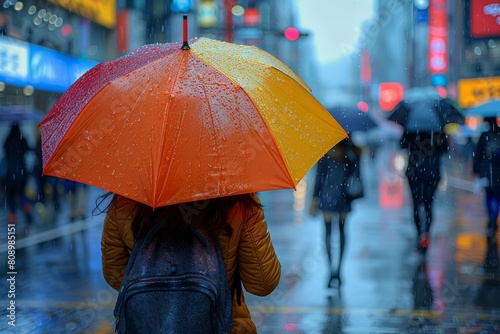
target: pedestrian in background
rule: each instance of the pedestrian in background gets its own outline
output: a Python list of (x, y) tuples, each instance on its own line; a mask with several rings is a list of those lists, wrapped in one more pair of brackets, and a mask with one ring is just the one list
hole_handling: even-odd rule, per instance
[(37, 183), (37, 201), (43, 205), (44, 208), (47, 205), (49, 200), (51, 200), (55, 210), (57, 211), (60, 205), (59, 190), (59, 184), (63, 182), (57, 178), (52, 176), (42, 175), (43, 171), (42, 147), (41, 139), (41, 135), (39, 130), (37, 133), (36, 145), (35, 147), (36, 159), (34, 169), (34, 173)]
[(487, 239), (487, 251), (484, 265), (485, 269), (495, 269), (499, 267), (498, 249), (497, 244), (496, 235), (498, 228), (497, 222), (500, 208), (500, 128), (497, 123), (497, 118), (492, 117), (484, 119), (489, 125), (489, 129), (481, 134), (474, 152), (473, 159), (473, 173), (477, 180), (479, 179), (485, 190), (485, 203), (488, 215), (488, 220), (486, 233)]
[[(406, 175), (411, 193), (413, 205), (413, 219), (417, 234), (417, 248), (420, 253), (425, 253), (429, 244), (429, 233), (433, 219), (433, 208), (434, 196), (438, 185), (441, 179), (441, 160), (442, 154), (448, 150), (448, 142), (446, 134), (440, 131), (429, 132), (419, 131), (414, 132), (404, 131), (400, 143), (402, 149), (406, 150), (408, 154), (408, 162), (406, 171)], [(423, 208), (424, 217), (420, 217), (420, 212)]]
[(86, 209), (87, 205), (88, 197), (87, 185), (79, 182), (68, 180), (63, 180), (63, 186), (67, 200), (68, 206), (68, 217), (71, 223), (77, 220), (85, 220), (87, 215), (86, 214)]
[(15, 123), (11, 125), (10, 131), (4, 142), (3, 146), (5, 154), (5, 168), (6, 170), (4, 182), (8, 213), (7, 219), (9, 223), (13, 223), (17, 222), (17, 209), (21, 208), (29, 225), (32, 220), (32, 210), (31, 205), (25, 194), (25, 189), (27, 184), (29, 173), (26, 162), (26, 153), (31, 150), (18, 124)]
[[(103, 273), (108, 284), (116, 290), (120, 288), (130, 253), (136, 240), (146, 235), (151, 227), (162, 220), (172, 224), (175, 231), (184, 229), (174, 225), (191, 223), (195, 226), (203, 226), (216, 233), (224, 259), (229, 286), (233, 288), (233, 284), (239, 275), (246, 291), (259, 296), (265, 296), (271, 293), (279, 283), (281, 272), (281, 266), (274, 250), (260, 201), (255, 193), (205, 200), (202, 208), (199, 202), (184, 203), (153, 209), (148, 206), (120, 196), (114, 196), (106, 214), (101, 242)], [(236, 291), (233, 301), (233, 329), (231, 333), (258, 333), (245, 302), (242, 291)], [(191, 222), (186, 222), (184, 216), (188, 212), (193, 213)]]
[[(312, 201), (309, 212), (313, 216), (317, 215), (318, 210), (322, 212), (325, 229), (325, 243), (330, 275), (328, 287), (332, 287), (335, 280), (337, 280), (340, 287), (341, 282), (341, 269), (346, 240), (345, 233), (345, 224), (348, 213), (352, 211), (352, 200), (362, 197), (362, 191), (355, 196), (350, 195), (347, 187), (349, 182), (350, 176), (355, 176), (360, 183), (360, 161), (361, 149), (353, 144), (350, 139), (344, 139), (318, 161)], [(340, 249), (338, 265), (335, 271), (333, 268), (331, 247), (332, 243), (332, 219), (337, 219), (339, 232)]]

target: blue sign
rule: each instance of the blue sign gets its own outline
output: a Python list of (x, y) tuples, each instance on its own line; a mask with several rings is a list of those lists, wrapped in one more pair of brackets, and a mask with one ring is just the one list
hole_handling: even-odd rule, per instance
[(432, 74), (431, 81), (432, 85), (437, 86), (442, 86), (440, 87), (446, 86), (446, 78), (444, 74), (434, 74), (433, 76)]
[(83, 74), (91, 68), (98, 64), (98, 62), (75, 58), (49, 49), (5, 37), (0, 37), (0, 81), (11, 85), (23, 87), (30, 85), (39, 90), (61, 93), (65, 91)]
[(416, 12), (416, 23), (428, 23), (429, 19), (428, 9), (417, 9)]

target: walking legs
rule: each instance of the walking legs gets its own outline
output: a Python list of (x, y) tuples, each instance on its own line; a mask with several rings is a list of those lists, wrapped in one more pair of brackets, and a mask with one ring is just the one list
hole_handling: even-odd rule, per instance
[[(421, 253), (425, 253), (429, 243), (429, 232), (432, 224), (433, 218), (432, 205), (439, 180), (435, 179), (419, 181), (415, 179), (409, 179), (409, 183), (411, 191), (413, 203), (413, 218), (417, 234), (417, 247)], [(425, 218), (422, 225), (420, 217), (420, 208), (423, 207)]]
[(328, 260), (328, 268), (331, 275), (329, 280), (328, 287), (332, 286), (334, 280), (337, 280), (341, 284), (340, 274), (342, 262), (345, 246), (345, 240), (346, 242), (344, 227), (347, 214), (343, 213), (339, 215), (339, 238), (340, 246), (339, 255), (339, 259), (336, 272), (333, 269), (333, 261), (331, 252), (332, 225), (332, 217), (331, 213), (326, 212), (324, 213), (325, 229), (325, 246), (327, 254)]
[(337, 273), (335, 278), (338, 280), (340, 286), (341, 282), (341, 278), (340, 278), (342, 262), (345, 246), (345, 244), (346, 240), (344, 226), (345, 228), (345, 222), (347, 215), (346, 213), (342, 213), (339, 217), (339, 231), (340, 247), (339, 260), (337, 269)]
[(332, 263), (331, 246), (331, 242), (332, 226), (331, 222), (332, 218), (330, 213), (326, 212), (323, 213), (324, 218), (325, 230), (325, 246), (327, 254), (328, 260), (328, 267), (330, 274), (332, 271)]

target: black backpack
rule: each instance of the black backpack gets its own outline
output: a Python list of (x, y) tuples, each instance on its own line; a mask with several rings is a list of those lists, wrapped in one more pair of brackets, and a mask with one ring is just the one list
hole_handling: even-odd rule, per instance
[(190, 333), (229, 333), (232, 328), (232, 298), (227, 279), (225, 266), (216, 236), (190, 226), (192, 234), (191, 240), (178, 240), (169, 233), (167, 224), (163, 221), (153, 226), (145, 237), (136, 241), (129, 259), (114, 311), (117, 333)]

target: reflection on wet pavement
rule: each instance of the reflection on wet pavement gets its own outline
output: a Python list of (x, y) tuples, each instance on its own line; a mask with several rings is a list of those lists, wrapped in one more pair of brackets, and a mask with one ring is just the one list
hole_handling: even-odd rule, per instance
[[(414, 251), (415, 237), (405, 180), (397, 170), (389, 168), (398, 157), (397, 152), (388, 148), (377, 153), (376, 160), (364, 159), (365, 198), (357, 201), (346, 223), (346, 250), (342, 271), (342, 285), (329, 289), (325, 250), (323, 244), (323, 223), (320, 217), (309, 217), (305, 209), (310, 198), (311, 174), (293, 191), (275, 191), (261, 194), (271, 235), (283, 268), (281, 284), (271, 295), (263, 298), (247, 294), (247, 301), (260, 333), (500, 333), (500, 276), (498, 272), (486, 273), (482, 267), (486, 246), (484, 234), (485, 218), (481, 198), (464, 187), (456, 187), (458, 180), (467, 180), (466, 169), (451, 162), (446, 165), (447, 179), (436, 195), (435, 222), (431, 230), (430, 248), (424, 257)], [(37, 333), (112, 333), (114, 324), (112, 313), (116, 294), (102, 279), (99, 248), (102, 217), (96, 217), (86, 222), (76, 222), (71, 226), (62, 218), (58, 219), (47, 233), (42, 230), (31, 232), (29, 237), (40, 242), (17, 241), (22, 246), (16, 253), (17, 276), (16, 287), (16, 328), (7, 325), (7, 308), (2, 306), (0, 332)], [(0, 250), (6, 273), (6, 231), (0, 231)], [(8, 284), (4, 280), (0, 287), (5, 293), (0, 294), (1, 305), (7, 305)], [(332, 248), (333, 254), (338, 254), (338, 241)], [(338, 238), (338, 232), (334, 229), (332, 238)]]

